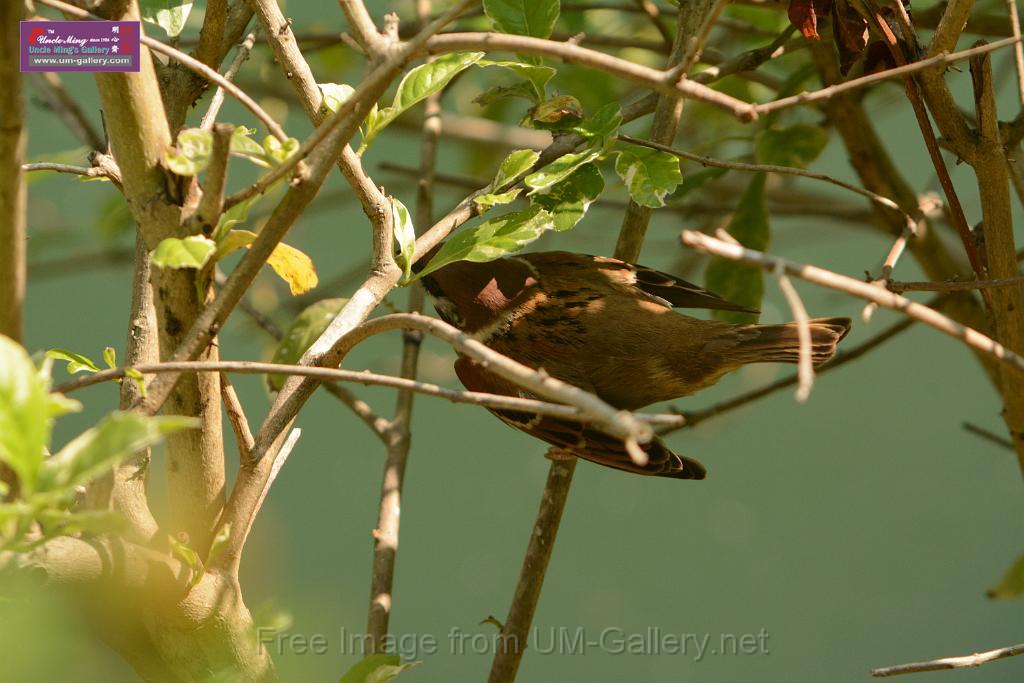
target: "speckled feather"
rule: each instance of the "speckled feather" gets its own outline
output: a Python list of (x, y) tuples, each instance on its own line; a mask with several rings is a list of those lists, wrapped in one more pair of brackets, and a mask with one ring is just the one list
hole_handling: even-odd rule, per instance
[[(635, 410), (652, 403), (686, 396), (716, 383), (725, 373), (752, 362), (796, 362), (799, 348), (796, 325), (741, 325), (690, 317), (673, 311), (673, 306), (729, 310), (747, 310), (693, 284), (664, 273), (612, 259), (561, 252), (543, 252), (510, 257), (483, 264), (458, 261), (423, 279), (441, 317), (502, 353), (530, 367), (543, 368), (553, 376), (590, 391), (617, 408)], [(594, 429), (546, 417), (492, 411), (508, 424), (587, 459), (613, 467), (641, 473), (682, 478), (704, 478), (701, 465), (674, 454), (658, 440), (646, 446), (652, 461), (644, 468), (634, 465), (619, 442)], [(455, 365), (463, 385), (472, 390), (523, 396), (529, 395), (463, 357)], [(811, 321), (814, 362), (824, 362), (834, 354), (836, 345), (849, 329), (849, 319), (837, 318)]]

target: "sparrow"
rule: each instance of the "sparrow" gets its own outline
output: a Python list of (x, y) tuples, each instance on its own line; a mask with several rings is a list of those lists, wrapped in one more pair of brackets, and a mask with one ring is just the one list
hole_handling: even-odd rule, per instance
[[(612, 258), (555, 251), (510, 256), (484, 263), (462, 261), (451, 263), (422, 278), (440, 317), (496, 351), (530, 367), (591, 392), (616, 408), (633, 411), (656, 402), (685, 397), (714, 384), (725, 374), (749, 363), (799, 361), (798, 324), (740, 324), (696, 318), (675, 312), (673, 308), (694, 308), (758, 313), (674, 276)], [(642, 446), (649, 456), (646, 465), (636, 465), (621, 442), (586, 424), (521, 411), (488, 409), (501, 420), (572, 455), (613, 468), (641, 474), (682, 479), (704, 479), (706, 470), (698, 461), (676, 454), (657, 438)], [(454, 363), (457, 376), (468, 390), (502, 395), (538, 398), (461, 354)], [(851, 319), (835, 317), (810, 320), (813, 363), (822, 364), (834, 356), (838, 344), (850, 329)]]

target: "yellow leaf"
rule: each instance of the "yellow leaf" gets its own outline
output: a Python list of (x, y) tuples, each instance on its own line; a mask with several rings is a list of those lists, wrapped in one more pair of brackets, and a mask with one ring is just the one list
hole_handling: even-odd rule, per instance
[[(266, 262), (276, 273), (280, 277), (288, 283), (292, 295), (300, 295), (310, 290), (318, 284), (318, 278), (312, 261), (304, 252), (281, 242), (275, 248)], [(245, 230), (230, 230), (218, 246), (218, 258), (242, 247), (248, 247), (256, 237), (256, 233)]]
[(303, 252), (288, 245), (281, 243), (274, 250), (268, 259), (267, 264), (283, 279), (288, 283), (292, 295), (299, 295), (308, 291), (317, 285), (318, 279), (312, 260)]

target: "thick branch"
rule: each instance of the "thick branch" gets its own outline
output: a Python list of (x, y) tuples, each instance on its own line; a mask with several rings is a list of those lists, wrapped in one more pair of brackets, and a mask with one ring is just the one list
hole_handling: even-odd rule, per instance
[(21, 167), (24, 162), (26, 139), (22, 86), (23, 82), (19, 70), (19, 22), (23, 17), (24, 4), (20, 2), (6, 2), (0, 9), (0, 82), (4, 83), (7, 91), (0, 101), (0, 334), (21, 342), (23, 321), (22, 310), (24, 302), (26, 274), (26, 191), (24, 175)]

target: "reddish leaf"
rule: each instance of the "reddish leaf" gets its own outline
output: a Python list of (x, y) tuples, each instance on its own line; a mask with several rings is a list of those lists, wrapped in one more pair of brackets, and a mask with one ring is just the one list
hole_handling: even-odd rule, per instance
[(867, 45), (869, 32), (867, 21), (845, 0), (835, 0), (835, 6), (832, 16), (833, 36), (840, 58), (840, 73), (845, 76), (853, 65), (863, 54)]
[(802, 34), (806, 38), (816, 40), (820, 39), (817, 29), (819, 19), (828, 15), (831, 9), (833, 0), (790, 0), (788, 15), (791, 22)]

